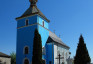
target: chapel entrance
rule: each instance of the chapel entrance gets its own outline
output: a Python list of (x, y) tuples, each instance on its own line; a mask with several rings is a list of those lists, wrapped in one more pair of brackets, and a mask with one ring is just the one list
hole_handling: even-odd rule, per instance
[(27, 59), (25, 59), (24, 62), (24, 64), (29, 64), (29, 60)]

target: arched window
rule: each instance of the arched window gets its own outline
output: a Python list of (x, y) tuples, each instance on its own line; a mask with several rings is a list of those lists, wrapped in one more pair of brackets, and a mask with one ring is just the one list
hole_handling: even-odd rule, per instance
[(44, 26), (44, 20), (43, 22), (43, 28)]
[(29, 48), (27, 47), (25, 47), (24, 52), (26, 54), (28, 54), (29, 50)]
[(29, 22), (30, 21), (26, 20), (26, 26), (28, 26)]
[(29, 64), (29, 60), (27, 59), (25, 59), (24, 62), (24, 64)]

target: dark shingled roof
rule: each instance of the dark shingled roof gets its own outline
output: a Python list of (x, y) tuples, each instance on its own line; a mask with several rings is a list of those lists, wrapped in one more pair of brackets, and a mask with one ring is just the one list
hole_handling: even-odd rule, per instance
[(58, 37), (56, 36), (58, 35), (56, 35), (50, 31), (49, 33), (49, 37), (47, 41), (48, 42), (46, 43), (55, 42), (64, 46), (68, 48), (70, 48), (70, 47), (63, 43), (61, 39)]
[(0, 53), (0, 57), (3, 57), (10, 58), (10, 56), (5, 54), (1, 52)]
[(43, 14), (37, 7), (35, 4), (34, 6), (30, 6), (21, 17), (15, 18), (17, 19), (29, 16), (34, 15), (36, 14), (40, 16), (49, 22), (50, 22)]

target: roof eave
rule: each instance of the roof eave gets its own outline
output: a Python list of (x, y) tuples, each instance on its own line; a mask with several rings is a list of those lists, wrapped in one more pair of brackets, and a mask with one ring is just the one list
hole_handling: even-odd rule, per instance
[(38, 15), (43, 18), (48, 22), (49, 22), (51, 21), (41, 15), (39, 13)]
[(11, 58), (11, 56), (0, 56), (1, 57)]
[(64, 45), (58, 42), (55, 42), (65, 47), (70, 49), (70, 47), (66, 45)]
[(33, 13), (35, 14), (27, 15), (15, 18), (17, 20), (24, 18), (31, 16), (33, 16), (37, 14), (38, 13)]
[[(62, 44), (58, 42), (54, 41), (52, 41), (50, 42), (55, 42), (69, 49), (70, 49), (70, 47)], [(48, 41), (47, 43), (49, 43)]]
[(33, 14), (24, 16), (18, 17), (15, 19), (17, 20), (27, 17), (35, 15), (38, 15), (43, 18), (48, 22), (49, 22), (51, 21), (41, 15), (36, 13)]

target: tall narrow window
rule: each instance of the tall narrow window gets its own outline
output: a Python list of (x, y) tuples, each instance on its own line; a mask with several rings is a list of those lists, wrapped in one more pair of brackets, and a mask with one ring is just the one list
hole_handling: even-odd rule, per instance
[(27, 48), (29, 47), (25, 47), (25, 54), (28, 54), (29, 49)]
[(26, 20), (26, 26), (28, 26), (29, 22), (30, 21)]
[(43, 28), (44, 26), (44, 20), (43, 22)]

